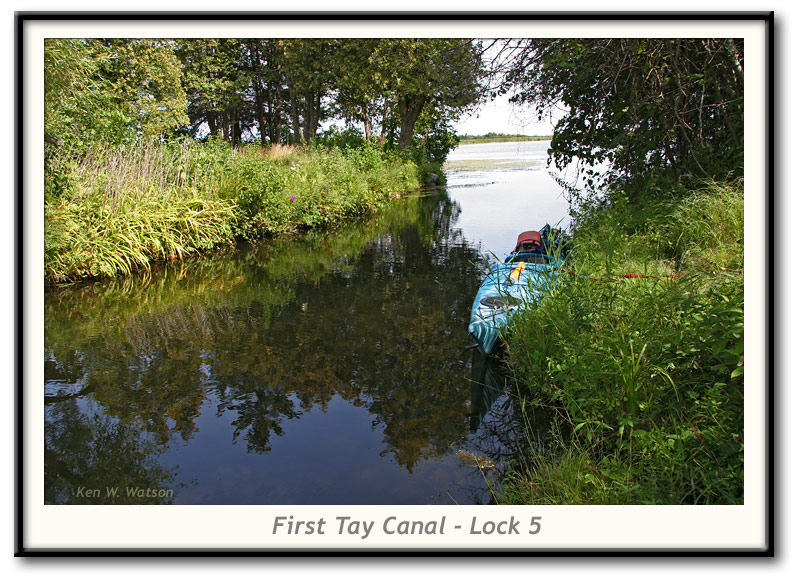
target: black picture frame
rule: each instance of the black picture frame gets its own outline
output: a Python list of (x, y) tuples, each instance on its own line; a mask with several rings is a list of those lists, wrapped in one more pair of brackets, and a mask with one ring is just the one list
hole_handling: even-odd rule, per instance
[[(76, 556), (266, 556), (410, 555), (465, 556), (493, 555), (566, 557), (643, 556), (773, 557), (775, 553), (775, 429), (776, 425), (774, 359), (777, 330), (774, 315), (776, 214), (774, 210), (776, 136), (774, 119), (775, 71), (774, 13), (768, 12), (438, 12), (416, 13), (390, 12), (244, 12), (19, 12), (15, 14), (15, 100), (16, 236), (15, 271), (17, 283), (14, 296), (16, 344), (15, 393), (15, 555), (19, 557)], [(650, 543), (636, 546), (619, 542), (601, 546), (566, 546), (562, 528), (558, 544), (538, 547), (514, 548), (490, 544), (479, 548), (464, 541), (457, 545), (429, 543), (420, 547), (364, 547), (349, 545), (329, 548), (307, 543), (269, 548), (263, 532), (261, 546), (209, 545), (181, 547), (143, 547), (131, 545), (80, 544), (79, 535), (70, 537), (70, 546), (38, 545), (35, 536), (42, 520), (33, 520), (25, 505), (37, 500), (30, 489), (30, 467), (37, 459), (25, 444), (31, 423), (28, 392), (39, 386), (31, 381), (30, 359), (32, 347), (43, 330), (30, 324), (28, 312), (40, 310), (40, 305), (32, 296), (29, 269), (37, 256), (30, 256), (30, 235), (37, 235), (39, 226), (30, 222), (31, 193), (37, 191), (37, 177), (28, 171), (38, 160), (31, 140), (41, 141), (39, 132), (29, 130), (26, 120), (38, 110), (31, 102), (30, 76), (39, 74), (26, 59), (32, 29), (44, 23), (61, 28), (66, 35), (78, 23), (138, 23), (143, 26), (158, 24), (232, 25), (240, 20), (283, 24), (318, 19), (330, 26), (363, 20), (396, 26), (424, 21), (447, 27), (475, 23), (486, 26), (504, 21), (533, 23), (586, 22), (595, 27), (632, 22), (643, 25), (706, 22), (725, 24), (748, 23), (763, 26), (761, 53), (753, 64), (763, 69), (764, 86), (755, 87), (762, 110), (753, 111), (765, 121), (759, 138), (769, 153), (754, 167), (765, 188), (760, 203), (764, 223), (765, 277), (761, 282), (759, 298), (763, 299), (765, 315), (755, 335), (768, 342), (760, 387), (765, 423), (756, 426), (764, 455), (760, 494), (762, 506), (754, 516), (763, 518), (763, 536), (753, 543), (686, 547)], [(606, 516), (621, 516), (605, 510)]]

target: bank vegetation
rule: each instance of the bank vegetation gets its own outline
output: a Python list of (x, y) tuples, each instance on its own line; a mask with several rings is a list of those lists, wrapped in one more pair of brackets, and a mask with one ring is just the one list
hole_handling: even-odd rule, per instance
[(526, 456), (505, 478), (500, 502), (523, 504), (742, 504), (744, 495), (744, 375), (743, 186), (739, 183), (709, 184), (682, 199), (646, 205), (641, 212), (619, 203), (582, 221), (576, 231), (575, 250), (553, 291), (538, 306), (525, 312), (513, 327), (507, 339), (510, 364), (520, 385), (517, 407), (526, 409), (536, 406), (555, 408), (558, 420), (553, 433), (536, 433), (527, 425), (528, 439), (544, 452)]
[(744, 59), (742, 39), (536, 39), (511, 43), (507, 67), (515, 101), (544, 110), (564, 111), (554, 129), (549, 162), (575, 176), (559, 182), (571, 200), (573, 249), (551, 293), (536, 307), (524, 311), (507, 335), (507, 361), (517, 377), (518, 416), (530, 416), (534, 406), (550, 406), (558, 418), (551, 434), (534, 433), (528, 420), (526, 452), (506, 473), (498, 500), (506, 504), (742, 504), (744, 500), (744, 147)]
[(148, 268), (153, 261), (181, 259), (187, 255), (246, 240), (328, 226), (345, 219), (376, 212), (381, 205), (421, 186), (416, 165), (395, 154), (383, 154), (376, 146), (353, 149), (283, 146), (265, 148), (255, 145), (233, 149), (223, 142), (181, 144), (133, 144), (86, 152), (75, 162), (68, 157), (71, 166), (56, 170), (69, 181), (60, 191), (50, 191), (45, 206), (45, 280), (56, 284), (91, 277), (108, 277)]

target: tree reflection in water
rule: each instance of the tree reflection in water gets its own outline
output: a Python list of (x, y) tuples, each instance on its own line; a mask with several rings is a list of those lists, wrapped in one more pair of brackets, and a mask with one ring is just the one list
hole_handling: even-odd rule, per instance
[[(64, 394), (53, 377), (46, 386), (49, 396), (45, 417), (47, 502), (74, 502), (77, 486), (108, 485), (119, 479), (153, 487), (180, 481), (177, 466), (161, 458), (166, 450), (198, 444), (199, 419), (206, 420), (207, 404), (212, 404), (216, 418), (229, 426), (229, 440), (213, 440), (213, 449), (242, 442), (250, 455), (271, 454), (275, 437), (285, 436), (285, 427), (314, 411), (326, 411), (334, 397), (368, 410), (382, 458), (403, 468), (407, 485), (420, 467), (450, 458), (461, 444), (470, 444), (468, 414), (484, 410), (471, 408), (466, 329), (471, 298), (480, 282), (482, 267), (479, 249), (468, 244), (454, 225), (459, 207), (443, 193), (407, 198), (371, 220), (329, 232), (314, 232), (298, 239), (284, 239), (167, 266), (146, 278), (107, 281), (49, 293), (45, 299), (45, 348), (48, 364), (80, 385)], [(347, 476), (351, 502), (355, 502), (357, 472)], [(495, 423), (491, 437), (513, 437)], [(207, 452), (206, 469), (223, 457)], [(285, 487), (311, 483), (301, 480), (283, 480)], [(508, 444), (502, 439), (488, 453)]]

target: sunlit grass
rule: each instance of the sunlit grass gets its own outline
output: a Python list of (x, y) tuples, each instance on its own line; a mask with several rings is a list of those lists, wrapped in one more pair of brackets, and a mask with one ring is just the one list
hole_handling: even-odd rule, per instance
[[(541, 502), (574, 504), (623, 502), (676, 504), (703, 503), (732, 504), (743, 501), (743, 294), (742, 191), (740, 185), (712, 185), (680, 201), (645, 209), (653, 219), (643, 222), (641, 212), (620, 206), (592, 220), (574, 233), (574, 250), (566, 266), (578, 275), (565, 277), (555, 291), (518, 317), (507, 337), (509, 359), (523, 390), (560, 407), (565, 436), (560, 436), (558, 453), (533, 460), (510, 475), (509, 495)], [(650, 277), (598, 282), (593, 278), (641, 273)]]
[(414, 164), (374, 148), (345, 151), (276, 145), (266, 148), (251, 146), (234, 149), (223, 143), (211, 142), (186, 145), (139, 144), (111, 149), (96, 148), (78, 158), (65, 151), (48, 160), (45, 187), (45, 280), (59, 283), (87, 277), (126, 275), (139, 268), (148, 269), (150, 261), (180, 259), (187, 255), (232, 243), (239, 238), (248, 239), (328, 225), (350, 216), (373, 212), (388, 201), (420, 186)]

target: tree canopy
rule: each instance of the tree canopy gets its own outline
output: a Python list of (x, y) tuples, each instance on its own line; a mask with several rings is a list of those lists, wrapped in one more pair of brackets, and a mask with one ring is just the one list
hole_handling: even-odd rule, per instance
[(45, 44), (45, 129), (49, 142), (122, 142), (150, 135), (166, 139), (182, 134), (200, 138), (215, 137), (235, 145), (243, 141), (310, 143), (320, 135), (340, 135), (333, 122), (341, 121), (361, 139), (377, 140), (382, 147), (419, 150), (426, 156), (440, 161), (457, 142), (452, 125), (465, 113), (497, 93), (509, 94), (518, 106), (535, 106), (540, 116), (562, 110), (551, 144), (549, 162), (561, 168), (574, 166), (582, 170), (577, 185), (583, 191), (625, 190), (633, 198), (673, 187), (686, 178), (722, 179), (738, 176), (743, 167), (744, 49), (742, 39), (459, 39), (412, 38), (308, 39), (49, 39)]
[[(486, 72), (477, 41), (469, 39), (307, 39), (116, 39), (50, 40), (45, 44), (45, 131), (57, 139), (117, 142), (155, 134), (165, 139), (182, 133), (197, 137), (213, 136), (233, 143), (258, 139), (263, 143), (310, 142), (335, 118), (362, 124), (367, 140), (378, 130), (380, 143), (405, 149), (412, 146), (415, 135), (425, 140), (434, 131), (449, 131), (451, 122), (479, 101)], [(423, 134), (414, 135), (418, 125)]]
[[(743, 41), (730, 39), (663, 39), (534, 39), (515, 42), (509, 52), (506, 80), (516, 102), (537, 106), (540, 116), (555, 107), (565, 111), (555, 128), (550, 150), (550, 160), (562, 168), (576, 162), (585, 167), (585, 184), (591, 188), (602, 186), (623, 188), (634, 197), (650, 192), (661, 177), (671, 183), (687, 176), (711, 179), (724, 179), (743, 168)], [(608, 166), (603, 179), (598, 180), (595, 166)]]
[(58, 139), (80, 144), (95, 141), (117, 143), (140, 136), (160, 135), (172, 131), (187, 122), (186, 97), (181, 82), (180, 65), (174, 54), (174, 42), (148, 39), (134, 40), (106, 40), (48, 39), (45, 43), (45, 133)]

